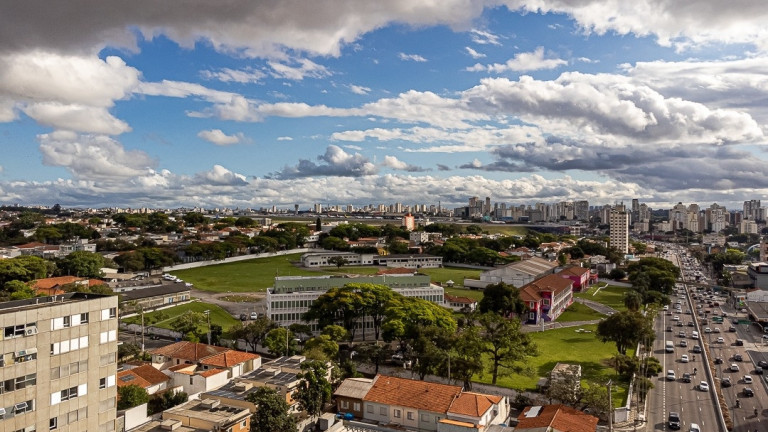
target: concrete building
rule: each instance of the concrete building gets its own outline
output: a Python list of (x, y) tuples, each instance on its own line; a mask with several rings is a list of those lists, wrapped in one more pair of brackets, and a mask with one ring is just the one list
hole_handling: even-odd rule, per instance
[(557, 262), (551, 261), (542, 258), (535, 257), (512, 263), (502, 267), (482, 272), (479, 280), (471, 279), (464, 279), (464, 287), (476, 289), (484, 289), (486, 286), (502, 282), (520, 287), (548, 274), (554, 273), (557, 267)]
[(627, 254), (629, 250), (629, 222), (630, 216), (628, 212), (622, 208), (615, 208), (610, 211), (609, 218), (610, 240), (610, 245), (623, 254)]
[[(445, 304), (443, 287), (431, 283), (430, 276), (423, 274), (407, 271), (403, 273), (393, 272), (368, 276), (364, 275), (288, 276), (276, 277), (274, 286), (267, 289), (266, 307), (267, 316), (281, 326), (286, 327), (293, 323), (306, 324), (302, 318), (316, 299), (332, 288), (339, 288), (352, 283), (366, 283), (384, 285), (396, 292), (407, 297), (418, 297), (435, 303), (442, 306)], [(372, 322), (359, 323), (359, 328), (371, 328)], [(316, 330), (316, 323), (309, 323)]]
[(116, 430), (117, 318), (118, 296), (76, 293), (0, 303), (0, 327), (3, 331), (0, 341), (0, 378), (4, 384), (0, 393), (0, 429), (8, 431), (46, 431), (50, 430), (108, 432)]
[(155, 420), (147, 423), (132, 431), (136, 432), (163, 432), (167, 431), (186, 432), (224, 431), (231, 432), (249, 432), (251, 412), (247, 409), (223, 404), (219, 400), (207, 399), (203, 400), (192, 400), (186, 403), (169, 409), (163, 412), (161, 421)]

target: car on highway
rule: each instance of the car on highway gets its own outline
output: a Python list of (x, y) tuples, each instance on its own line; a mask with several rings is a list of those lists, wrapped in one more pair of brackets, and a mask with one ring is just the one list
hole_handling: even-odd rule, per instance
[(699, 339), (699, 333), (696, 331), (692, 331), (691, 334), (691, 338), (694, 339)]
[(680, 347), (687, 347), (687, 340), (683, 340), (685, 339), (681, 340), (680, 341)]
[(753, 397), (754, 395), (754, 393), (752, 389), (748, 387), (745, 387), (742, 393), (744, 397)]
[(667, 372), (666, 379), (670, 381), (674, 381), (676, 380), (676, 376), (674, 370), (668, 370)]
[(678, 334), (679, 337), (684, 338), (686, 337), (686, 332), (684, 331), (680, 331)]
[(750, 375), (744, 375), (743, 380), (744, 383), (747, 384), (752, 384), (753, 382), (752, 376)]
[(734, 354), (733, 359), (734, 361), (738, 361), (739, 362), (743, 361), (743, 356), (740, 354)]
[(744, 346), (744, 340), (740, 339), (736, 339), (735, 345), (738, 346)]
[(764, 371), (762, 368), (757, 367), (754, 371), (753, 373), (759, 375), (763, 375)]
[(738, 372), (740, 369), (738, 365), (739, 364), (733, 363), (730, 366), (730, 371), (734, 372)]
[(687, 354), (686, 356), (685, 354), (681, 356), (680, 361), (680, 362), (684, 363), (688, 363), (689, 362), (689, 358)]
[(701, 381), (698, 386), (699, 390), (704, 391), (709, 391), (709, 386), (707, 382), (705, 381)]
[(679, 430), (681, 427), (681, 422), (680, 418), (679, 413), (675, 412), (670, 412), (668, 416), (668, 424), (669, 428), (675, 430)]
[(713, 330), (714, 333), (721, 333), (721, 331), (719, 327), (715, 327)]
[(716, 341), (716, 343), (720, 343), (720, 344), (724, 343), (724, 338), (722, 337), (718, 337)]
[(681, 378), (682, 382), (687, 383), (691, 383), (691, 374), (689, 373), (684, 373)]
[(694, 323), (691, 321), (690, 320), (687, 324), (687, 326), (692, 327), (694, 327)]
[(761, 360), (757, 362), (757, 366), (764, 369), (768, 369), (768, 361), (762, 360)]
[(666, 304), (663, 308), (664, 312), (665, 311), (669, 310), (669, 306), (667, 305)]
[(722, 364), (724, 362), (722, 357), (717, 357), (714, 359), (714, 363), (717, 364)]
[(679, 316), (675, 315), (676, 316), (673, 316), (672, 320), (675, 321), (680, 321), (680, 320)]
[(672, 332), (673, 330), (672, 326), (667, 326), (666, 329), (667, 332)]
[(736, 332), (736, 328), (731, 326), (730, 328), (729, 326), (729, 332)]
[(731, 379), (727, 377), (721, 379), (721, 387), (730, 387), (732, 384)]
[(697, 345), (693, 346), (693, 352), (696, 353), (701, 353), (702, 351), (702, 349), (700, 345)]
[(691, 423), (690, 427), (689, 432), (701, 432), (698, 424), (694, 423)]

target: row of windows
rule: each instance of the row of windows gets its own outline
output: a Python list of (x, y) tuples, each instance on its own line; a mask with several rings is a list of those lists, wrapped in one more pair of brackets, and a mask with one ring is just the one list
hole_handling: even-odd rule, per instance
[(115, 386), (115, 375), (111, 375), (109, 376), (100, 378), (99, 383), (99, 388), (102, 389)]
[(103, 344), (109, 342), (115, 341), (117, 337), (117, 330), (109, 330), (111, 331), (101, 332), (100, 335), (100, 344)]
[(107, 366), (105, 365), (116, 363), (116, 354), (117, 353), (114, 352), (103, 355), (100, 356), (100, 366)]
[(88, 336), (83, 336), (81, 337), (72, 339), (59, 342), (52, 343), (50, 347), (50, 355), (56, 355), (65, 353), (88, 347), (89, 343), (88, 340)]
[(25, 414), (23, 413), (34, 411), (34, 399), (23, 402), (20, 402), (8, 407), (0, 407), (0, 420), (4, 420), (12, 418), (18, 415)]
[(104, 400), (101, 400), (99, 404), (99, 412), (101, 413), (115, 408), (116, 404), (116, 400), (115, 396)]
[[(379, 415), (384, 416), (389, 416), (389, 408), (385, 406), (381, 406), (379, 409)], [(415, 420), (416, 416), (416, 412), (412, 411), (406, 411), (406, 419), (411, 421)], [(393, 417), (398, 419), (402, 418), (402, 409), (393, 408)], [(422, 413), (420, 417), (420, 422), (426, 422), (430, 421), (431, 415)], [(367, 405), (367, 412), (373, 414), (375, 409), (373, 405)], [(442, 417), (436, 416), (434, 418), (437, 424)], [(358, 406), (359, 404), (355, 403), (356, 408), (354, 409), (359, 410)]]
[(80, 409), (71, 411), (68, 413), (63, 414), (57, 417), (49, 418), (49, 430), (55, 430), (65, 426), (68, 424), (76, 422), (87, 418), (87, 408), (80, 408)]
[(0, 381), (0, 394), (6, 393), (32, 386), (36, 385), (36, 373), (32, 373), (34, 374), (24, 375), (14, 378), (2, 381)]
[(70, 400), (87, 394), (87, 384), (80, 384), (80, 385), (69, 388), (56, 392), (51, 393), (51, 405), (57, 405), (63, 401)]
[(30, 348), (30, 349), (7, 353), (0, 356), (0, 367), (10, 366), (14, 364), (19, 363), (35, 360), (37, 359), (37, 348)]
[(37, 324), (33, 322), (33, 323), (22, 324), (10, 326), (5, 327), (3, 334), (4, 339), (9, 339), (13, 338), (26, 336), (30, 336), (34, 335), (38, 333)]
[(309, 308), (312, 304), (314, 300), (290, 300), (288, 301), (275, 301), (271, 302), (271, 309), (284, 309), (305, 308)]
[(67, 328), (80, 325), (85, 324), (89, 322), (89, 313), (86, 312), (69, 316), (70, 315), (51, 319), (51, 330), (58, 330), (63, 328)]
[(51, 368), (51, 380), (62, 378), (78, 373), (87, 371), (88, 361), (84, 359), (83, 361), (75, 362), (65, 365), (55, 367)]
[(116, 318), (117, 316), (117, 308), (108, 308), (110, 309), (105, 309), (101, 310), (101, 320), (104, 321), (112, 318)]

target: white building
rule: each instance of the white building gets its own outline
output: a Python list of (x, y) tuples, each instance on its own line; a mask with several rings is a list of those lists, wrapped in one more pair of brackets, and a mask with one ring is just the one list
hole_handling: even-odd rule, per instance
[(630, 215), (621, 205), (621, 208), (615, 208), (611, 210), (609, 215), (610, 245), (623, 254), (627, 254), (629, 249), (629, 223)]

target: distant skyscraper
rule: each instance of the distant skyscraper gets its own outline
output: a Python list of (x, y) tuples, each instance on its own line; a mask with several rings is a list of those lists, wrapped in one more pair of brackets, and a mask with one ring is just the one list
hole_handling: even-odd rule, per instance
[(629, 213), (625, 210), (623, 205), (614, 207), (610, 212), (609, 217), (610, 241), (610, 245), (619, 251), (625, 254), (628, 253), (629, 239), (628, 241), (629, 231)]
[(743, 217), (747, 219), (754, 220), (758, 220), (762, 216), (760, 211), (761, 205), (760, 200), (751, 200), (749, 201), (745, 201), (743, 205)]

